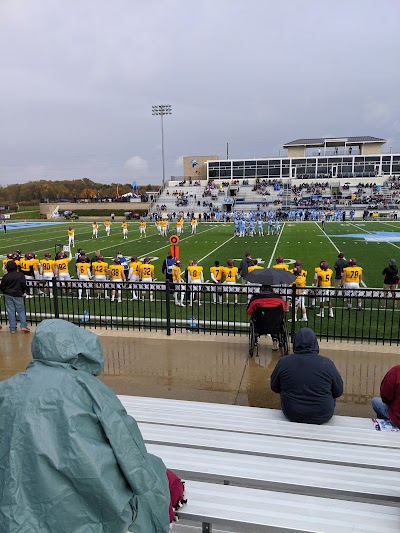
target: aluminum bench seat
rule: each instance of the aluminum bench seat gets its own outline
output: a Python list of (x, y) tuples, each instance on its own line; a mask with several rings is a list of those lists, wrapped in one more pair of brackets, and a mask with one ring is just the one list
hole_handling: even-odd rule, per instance
[[(209, 429), (215, 429), (295, 438), (309, 440), (345, 443), (394, 448), (400, 448), (400, 438), (398, 433), (392, 432), (379, 432), (374, 429), (370, 419), (334, 416), (334, 423), (317, 426), (310, 424), (297, 424), (290, 422), (283, 416), (271, 418), (271, 410), (274, 414), (281, 411), (274, 410), (251, 408), (236, 406), (219, 405), (220, 409), (210, 408), (208, 404), (196, 402), (183, 402), (200, 404), (195, 406), (182, 406), (180, 401), (170, 400), (156, 402), (137, 401), (126, 396), (121, 398), (127, 411), (139, 422), (162, 424)], [(340, 424), (342, 418), (351, 419), (345, 423), (354, 422), (355, 427)], [(250, 411), (259, 411), (254, 414)], [(225, 409), (230, 407), (235, 409)]]
[(248, 487), (341, 499), (378, 502), (384, 504), (400, 503), (400, 485), (398, 481), (398, 472), (303, 461), (281, 459), (277, 458), (171, 446), (147, 444), (147, 449), (152, 453), (162, 458), (166, 465), (185, 480), (205, 481), (215, 483), (233, 484)]
[(249, 488), (188, 481), (187, 486), (188, 503), (180, 510), (179, 515), (182, 519), (203, 522), (203, 532), (212, 532), (212, 525), (232, 527), (241, 532), (261, 531), (271, 533), (287, 532), (334, 533), (393, 533), (400, 530), (400, 508), (392, 506), (385, 506), (368, 503), (338, 500), (278, 492), (260, 490)]
[(146, 443), (160, 444), (238, 453), (282, 458), (324, 463), (400, 471), (400, 465), (398, 449), (372, 447), (359, 445), (322, 442), (271, 436), (214, 430), (139, 423), (140, 430)]
[[(147, 412), (152, 412), (161, 411), (166, 415), (171, 414), (177, 415), (183, 413), (190, 413), (194, 418), (198, 415), (207, 416), (232, 417), (239, 420), (244, 419), (256, 421), (267, 419), (281, 421), (287, 421), (282, 412), (276, 409), (268, 409), (245, 406), (190, 401), (169, 399), (134, 396), (120, 395), (118, 396), (126, 409), (138, 409), (138, 414), (143, 415)], [(367, 418), (343, 416), (333, 416), (331, 420), (323, 426), (328, 427), (333, 426), (366, 429), (370, 429), (372, 425), (371, 419)]]

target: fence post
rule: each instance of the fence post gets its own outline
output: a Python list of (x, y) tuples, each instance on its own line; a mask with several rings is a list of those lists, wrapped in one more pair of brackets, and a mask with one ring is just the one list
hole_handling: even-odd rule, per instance
[(292, 321), (291, 326), (291, 342), (293, 345), (295, 334), (295, 328), (296, 308), (296, 290), (297, 286), (294, 282), (292, 286), (291, 305), (292, 303), (291, 312), (291, 317)]
[(59, 304), (58, 300), (57, 283), (57, 278), (53, 276), (52, 281), (53, 298), (54, 306), (54, 312), (55, 318), (59, 318)]
[(170, 293), (171, 287), (171, 283), (167, 278), (166, 283), (166, 330), (167, 336), (171, 336), (171, 300)]

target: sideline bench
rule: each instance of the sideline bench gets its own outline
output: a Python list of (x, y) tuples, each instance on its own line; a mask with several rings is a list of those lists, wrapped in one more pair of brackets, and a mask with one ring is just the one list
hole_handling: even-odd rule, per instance
[(178, 513), (183, 520), (202, 522), (202, 532), (212, 532), (212, 524), (235, 528), (239, 531), (298, 531), (335, 533), (339, 532), (394, 532), (400, 530), (400, 490), (398, 480), (400, 465), (400, 433), (375, 432), (370, 419), (336, 416), (325, 426), (289, 423), (280, 411), (247, 407), (127, 396), (119, 396), (127, 410), (138, 422), (149, 451), (161, 457), (167, 465), (187, 481), (188, 504)]

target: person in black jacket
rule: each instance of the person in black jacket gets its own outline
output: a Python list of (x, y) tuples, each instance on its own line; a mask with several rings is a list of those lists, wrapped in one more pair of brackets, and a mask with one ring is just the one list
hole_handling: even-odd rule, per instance
[(238, 274), (243, 277), (242, 278), (242, 284), (246, 283), (245, 277), (247, 276), (248, 272), (248, 267), (253, 265), (253, 261), (251, 257), (251, 253), (250, 252), (246, 252), (245, 256), (241, 261), (238, 270)]
[(338, 288), (341, 286), (342, 280), (343, 269), (347, 267), (348, 266), (348, 262), (344, 257), (344, 253), (340, 252), (338, 256), (338, 260), (336, 261), (334, 265), (335, 275), (334, 285)]
[[(395, 290), (399, 281), (398, 270), (395, 259), (390, 259), (389, 264), (383, 271), (382, 274), (384, 277), (384, 297), (385, 299), (382, 305), (383, 308), (386, 308), (386, 300), (388, 296), (388, 292), (391, 291), (391, 296), (395, 299), (396, 295), (395, 294)], [(394, 307), (396, 307), (396, 301), (394, 300)]]
[(282, 357), (278, 362), (271, 376), (271, 388), (273, 392), (280, 393), (282, 413), (292, 422), (316, 424), (322, 424), (328, 422), (334, 414), (335, 400), (343, 394), (343, 381), (333, 362), (329, 358), (319, 355), (319, 347), (317, 339), (313, 330), (309, 328), (302, 328), (296, 334), (293, 346), (293, 354)]
[(23, 295), (27, 292), (27, 288), (25, 276), (22, 272), (17, 272), (17, 264), (12, 260), (7, 262), (7, 272), (2, 279), (0, 285), (0, 290), (5, 294), (5, 304), (9, 325), (10, 333), (16, 333), (17, 327), (17, 321), (16, 314), (18, 314), (21, 327), (21, 332), (28, 333), (30, 332), (27, 323)]

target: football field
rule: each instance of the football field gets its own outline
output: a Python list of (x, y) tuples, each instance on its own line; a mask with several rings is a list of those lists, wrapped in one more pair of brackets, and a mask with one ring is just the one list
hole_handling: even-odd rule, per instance
[[(308, 271), (307, 284), (311, 285), (315, 268), (324, 259), (332, 268), (340, 250), (348, 258), (355, 258), (358, 265), (363, 268), (363, 287), (381, 287), (383, 282), (382, 271), (391, 258), (400, 259), (400, 221), (382, 221), (360, 222), (327, 222), (324, 232), (318, 222), (290, 222), (282, 223), (279, 235), (267, 235), (266, 225), (264, 229), (264, 236), (255, 235), (240, 238), (233, 235), (233, 224), (217, 223), (199, 223), (196, 235), (191, 235), (190, 224), (186, 222), (180, 241), (180, 257), (183, 270), (187, 265), (190, 259), (197, 258), (204, 269), (204, 281), (210, 280), (209, 269), (217, 259), (224, 266), (227, 260), (233, 258), (237, 267), (247, 251), (265, 267), (275, 265), (275, 258), (279, 255), (283, 256), (286, 262), (292, 264), (297, 258), (303, 262), (303, 269)], [(168, 237), (160, 237), (153, 223), (147, 223), (147, 236), (139, 239), (139, 222), (129, 222), (128, 240), (123, 240), (121, 225), (118, 221), (112, 225), (110, 237), (106, 237), (103, 225), (100, 222), (99, 239), (91, 239), (91, 222), (74, 222), (75, 236), (75, 247), (72, 251), (73, 255), (81, 247), (91, 259), (98, 249), (109, 263), (119, 251), (127, 257), (136, 255), (140, 258), (150, 256), (155, 267), (156, 278), (162, 282), (161, 265), (169, 249)], [(67, 230), (71, 222), (24, 222), (8, 224), (6, 233), (1, 235), (1, 253), (3, 258), (7, 253), (20, 249), (22, 253), (34, 251), (40, 259), (46, 251), (53, 254), (60, 249), (59, 245), (68, 245)], [(70, 274), (76, 278), (74, 262), (70, 266)], [(174, 224), (171, 224), (170, 235), (175, 234)]]

